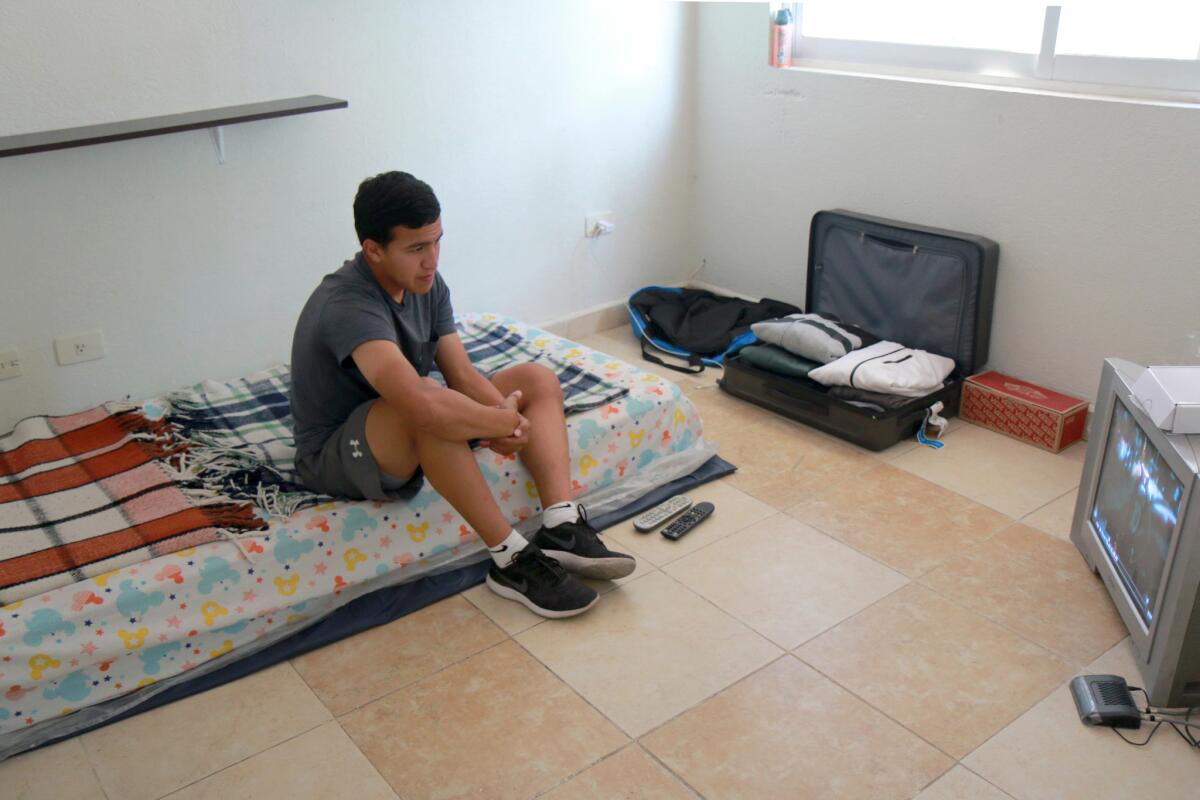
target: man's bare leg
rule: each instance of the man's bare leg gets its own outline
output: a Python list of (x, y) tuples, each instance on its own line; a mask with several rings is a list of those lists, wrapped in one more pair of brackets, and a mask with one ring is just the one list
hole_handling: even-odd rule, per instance
[(461, 514), (489, 548), (498, 546), (513, 530), (497, 505), (468, 444), (440, 439), (430, 434), (413, 430), (401, 414), (380, 398), (372, 406), (365, 421), (368, 445), (381, 470), (397, 478), (404, 479), (413, 475), (419, 464), (435, 490)]
[(491, 381), (504, 397), (519, 389), (523, 394), (517, 410), (530, 421), (529, 442), (518, 455), (532, 475), (543, 508), (572, 499), (570, 484), (570, 460), (561, 386), (554, 372), (543, 366), (535, 364), (524, 364), (499, 372), (491, 377)]
[[(529, 442), (520, 453), (520, 458), (532, 475), (544, 510), (543, 528), (534, 540), (546, 554), (568, 569), (582, 576), (600, 579), (617, 579), (631, 574), (637, 566), (633, 556), (608, 549), (584, 519), (581, 524), (576, 508), (558, 509), (574, 517), (574, 521), (564, 519), (554, 527), (548, 527), (545, 517), (556, 511), (553, 506), (572, 499), (570, 484), (570, 461), (561, 387), (556, 374), (541, 365), (524, 364), (492, 376), (493, 385), (505, 396), (518, 389), (523, 393), (518, 411), (530, 421)], [(555, 537), (552, 532), (562, 530), (558, 525), (570, 527), (566, 536)]]
[[(368, 412), (366, 430), (367, 443), (381, 470), (397, 478), (413, 476), (419, 464), (433, 486), (467, 521), (487, 545), (495, 562), (487, 574), (486, 583), (498, 595), (521, 603), (539, 615), (547, 617), (569, 617), (586, 611), (598, 600), (597, 592), (566, 573), (552, 560), (514, 531), (499, 509), (479, 468), (474, 454), (467, 443), (448, 441), (411, 428), (403, 417), (381, 399), (376, 401)], [(511, 551), (501, 546), (510, 542), (515, 546)]]

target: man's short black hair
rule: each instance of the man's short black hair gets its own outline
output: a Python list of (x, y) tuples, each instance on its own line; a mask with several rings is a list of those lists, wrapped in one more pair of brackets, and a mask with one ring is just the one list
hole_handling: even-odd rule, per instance
[(355, 227), (360, 243), (370, 239), (385, 247), (392, 238), (392, 228), (397, 225), (415, 229), (434, 223), (440, 216), (440, 205), (433, 191), (429, 185), (405, 172), (391, 171), (364, 180), (359, 186), (353, 205)]

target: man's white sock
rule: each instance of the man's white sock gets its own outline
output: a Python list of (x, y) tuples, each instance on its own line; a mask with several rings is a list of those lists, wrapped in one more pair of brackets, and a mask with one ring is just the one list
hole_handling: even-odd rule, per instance
[(510, 565), (514, 556), (528, 545), (527, 541), (517, 530), (512, 530), (506, 539), (494, 548), (488, 548), (490, 553), (498, 568), (503, 569)]
[(579, 520), (578, 504), (572, 501), (564, 501), (548, 507), (544, 510), (542, 524), (549, 529), (562, 524), (575, 522)]

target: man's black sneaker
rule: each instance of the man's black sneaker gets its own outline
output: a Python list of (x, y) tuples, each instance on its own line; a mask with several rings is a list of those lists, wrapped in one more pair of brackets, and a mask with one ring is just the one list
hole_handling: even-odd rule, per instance
[(573, 616), (582, 613), (592, 607), (598, 598), (597, 592), (569, 574), (555, 561), (546, 555), (531, 542), (515, 555), (509, 566), (502, 569), (493, 563), (488, 572), (486, 582), (489, 588), (500, 596), (520, 602), (535, 613), (545, 617), (558, 618)]
[(577, 522), (561, 524), (552, 528), (542, 527), (532, 540), (546, 556), (555, 560), (565, 568), (584, 577), (599, 579), (615, 579), (627, 576), (635, 570), (637, 561), (630, 555), (609, 550), (600, 539), (597, 531), (588, 524), (586, 513), (580, 506), (580, 518)]

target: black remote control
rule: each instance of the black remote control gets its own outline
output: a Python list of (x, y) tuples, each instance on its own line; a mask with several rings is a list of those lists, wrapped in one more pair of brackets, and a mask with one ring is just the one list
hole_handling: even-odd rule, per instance
[(677, 540), (683, 536), (711, 515), (715, 509), (714, 505), (708, 501), (697, 504), (685, 514), (662, 530), (662, 535), (668, 539)]

